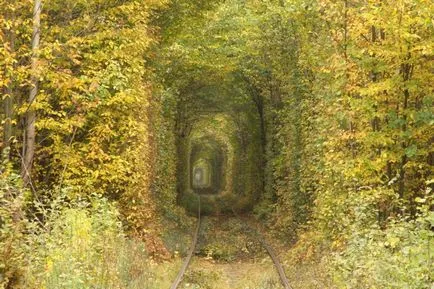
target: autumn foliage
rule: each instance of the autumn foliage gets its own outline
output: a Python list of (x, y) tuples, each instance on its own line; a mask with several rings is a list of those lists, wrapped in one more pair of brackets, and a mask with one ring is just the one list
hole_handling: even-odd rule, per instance
[[(124, 260), (134, 252), (143, 252), (144, 265), (171, 258), (175, 251), (170, 244), (170, 231), (190, 226), (189, 214), (195, 213), (198, 200), (191, 183), (193, 162), (208, 160), (219, 170), (215, 195), (203, 197), (203, 209), (210, 214), (253, 212), (275, 236), (291, 247), (284, 257), (289, 269), (308, 263), (327, 268), (321, 277), (337, 288), (430, 288), (433, 278), (433, 152), (433, 2), (426, 0), (305, 0), (267, 1), (105, 0), (43, 0), (40, 46), (36, 55), (31, 46), (33, 16), (31, 1), (0, 1), (0, 80), (1, 110), (0, 216), (0, 284), (5, 288), (79, 288), (66, 283), (54, 283), (67, 262), (62, 252), (68, 247), (76, 258), (77, 269), (83, 261), (87, 269), (75, 280), (86, 280), (88, 286), (114, 288), (135, 274), (158, 274), (151, 270), (144, 273)], [(35, 155), (29, 184), (21, 179), (29, 111), (36, 114)], [(85, 254), (66, 242), (81, 236), (88, 251), (99, 247), (88, 261)], [(103, 262), (114, 279), (102, 286), (93, 276), (103, 279), (105, 273), (93, 270), (97, 262)], [(35, 80), (39, 81), (36, 100), (29, 104), (27, 95)], [(22, 258), (33, 250), (32, 263)], [(31, 68), (31, 57), (37, 56), (36, 69)]]

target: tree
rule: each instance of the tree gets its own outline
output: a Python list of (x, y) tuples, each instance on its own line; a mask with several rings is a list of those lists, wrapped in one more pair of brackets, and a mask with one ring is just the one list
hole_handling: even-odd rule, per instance
[(3, 86), (3, 105), (4, 113), (3, 136), (3, 147), (2, 156), (8, 162), (10, 158), (11, 140), (13, 133), (14, 102), (14, 70), (16, 66), (15, 63), (15, 50), (16, 34), (15, 30), (16, 28), (15, 13), (16, 5), (8, 3), (9, 4), (4, 4), (6, 12), (4, 16), (4, 22), (5, 24), (2, 30), (2, 34), (4, 38), (3, 42), (4, 44), (4, 60), (3, 77), (4, 81)]
[(32, 45), (31, 72), (31, 79), (30, 86), (31, 84), (28, 100), (28, 105), (26, 117), (26, 121), (25, 134), (23, 148), (24, 151), (23, 156), (21, 173), (23, 178), (24, 184), (27, 185), (31, 182), (31, 174), (35, 150), (35, 144), (36, 132), (35, 128), (36, 116), (36, 111), (32, 108), (37, 96), (39, 83), (37, 69), (38, 71), (38, 60), (40, 41), (40, 28), (41, 20), (42, 0), (34, 0), (33, 19), (33, 29), (31, 45)]

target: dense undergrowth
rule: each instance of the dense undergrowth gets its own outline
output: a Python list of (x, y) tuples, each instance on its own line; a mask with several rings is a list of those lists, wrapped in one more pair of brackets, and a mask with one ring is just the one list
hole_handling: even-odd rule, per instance
[[(167, 288), (177, 272), (180, 262), (174, 260), (170, 263), (165, 263), (154, 257), (144, 241), (126, 234), (117, 205), (97, 193), (82, 199), (68, 201), (66, 194), (60, 194), (54, 199), (32, 200), (26, 197), (20, 197), (19, 184), (13, 185), (17, 180), (16, 176), (10, 175), (9, 179), (1, 178), (0, 196), (2, 200), (0, 215), (2, 222), (0, 243), (1, 247), (1, 284), (7, 288), (145, 288)], [(25, 208), (32, 208), (31, 212)]]
[[(0, 1), (0, 84), (2, 109), (0, 183), (0, 287), (11, 288), (167, 288), (187, 247), (192, 220), (188, 215), (196, 213), (198, 199), (192, 184), (192, 166), (199, 161), (209, 162), (217, 174), (215, 192), (204, 197), (203, 210), (210, 214), (250, 211), (267, 226), (270, 235), (287, 245), (281, 255), (295, 288), (431, 288), (433, 282), (434, 224), (432, 124), (433, 2), (426, 0), (309, 0), (261, 1), (227, 0), (215, 1), (81, 0), (43, 1), (40, 49), (31, 48), (33, 12), (29, 1)], [(35, 156), (28, 181), (22, 159), (28, 148), (27, 123), (32, 112), (36, 115)], [(231, 249), (215, 242), (202, 253), (233, 262)], [(189, 276), (192, 284), (215, 286), (199, 271)], [(37, 81), (38, 89), (36, 100), (28, 102), (27, 94)]]

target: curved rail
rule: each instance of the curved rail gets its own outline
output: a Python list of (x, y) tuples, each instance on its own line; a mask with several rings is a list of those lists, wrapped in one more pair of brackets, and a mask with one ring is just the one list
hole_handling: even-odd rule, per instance
[(275, 266), (277, 270), (282, 284), (285, 289), (293, 289), (289, 283), (282, 265), (277, 255), (273, 249), (266, 241), (257, 230), (252, 227), (248, 224), (247, 223), (248, 228), (256, 235), (256, 237), (267, 251)]
[(189, 265), (193, 255), (197, 243), (201, 222), (201, 211), (200, 196), (197, 197), (199, 197), (198, 208), (198, 219), (196, 228), (191, 247), (181, 269), (178, 274), (175, 280), (172, 284), (170, 288), (171, 289), (177, 289), (182, 280), (185, 273)]
[[(293, 289), (293, 288), (289, 283), (288, 278), (287, 278), (283, 267), (277, 255), (273, 249), (266, 241), (264, 237), (252, 226), (245, 221), (242, 222), (247, 226), (247, 227), (250, 232), (254, 235), (266, 250), (268, 254), (272, 260), (277, 270), (281, 283), (284, 288), (285, 289)], [(237, 213), (233, 208), (232, 211), (236, 217), (237, 216), (241, 221), (242, 219)]]

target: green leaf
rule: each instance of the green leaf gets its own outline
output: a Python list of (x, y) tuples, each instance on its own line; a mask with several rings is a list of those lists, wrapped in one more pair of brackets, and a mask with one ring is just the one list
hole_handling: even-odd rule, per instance
[(417, 146), (415, 145), (411, 145), (411, 146), (405, 149), (405, 153), (407, 157), (411, 157), (410, 158), (415, 156), (417, 152)]

